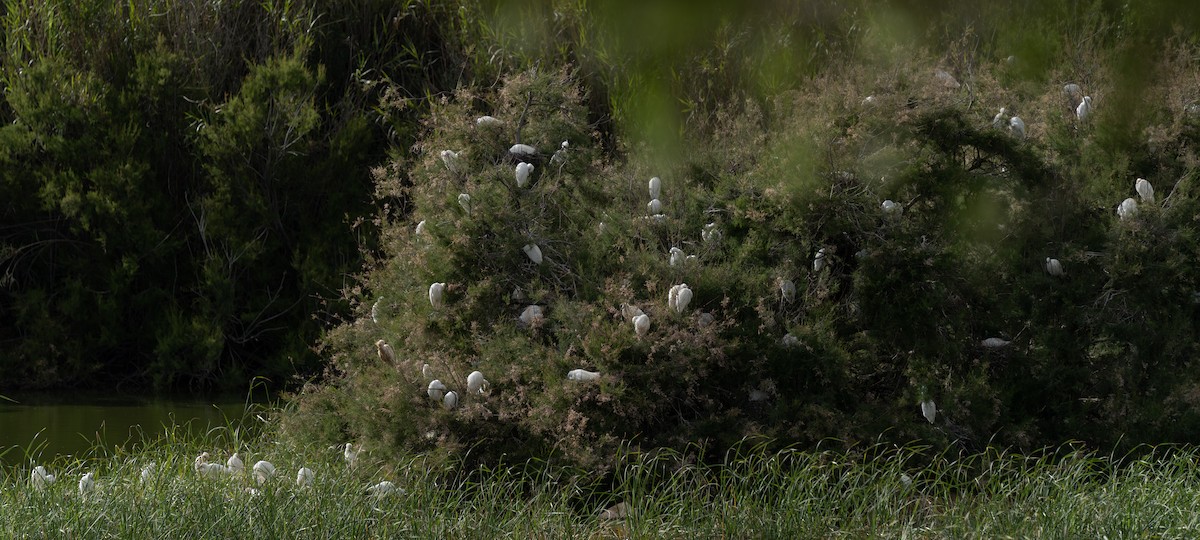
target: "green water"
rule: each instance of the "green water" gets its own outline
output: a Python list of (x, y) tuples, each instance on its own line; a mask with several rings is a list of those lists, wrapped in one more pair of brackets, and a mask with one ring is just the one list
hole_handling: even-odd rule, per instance
[(200, 435), (214, 428), (237, 428), (244, 419), (248, 401), (246, 396), (195, 397), (185, 396), (161, 397), (125, 396), (65, 392), (54, 394), (4, 395), (18, 402), (0, 401), (0, 465), (19, 465), (33, 461), (42, 462), (61, 456), (85, 458), (91, 450), (100, 447), (110, 452), (117, 448), (135, 449), (148, 441), (160, 438), (170, 430)]

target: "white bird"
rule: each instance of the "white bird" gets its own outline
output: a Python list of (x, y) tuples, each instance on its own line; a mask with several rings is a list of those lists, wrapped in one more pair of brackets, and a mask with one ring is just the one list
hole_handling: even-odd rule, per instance
[(793, 348), (799, 346), (800, 343), (797, 337), (790, 333), (786, 333), (781, 340), (782, 345), (787, 348)]
[(515, 178), (518, 187), (523, 187), (528, 183), (530, 175), (535, 168), (533, 164), (521, 162), (523, 163), (518, 163), (515, 169)]
[(450, 391), (445, 394), (442, 401), (443, 407), (447, 410), (451, 410), (457, 407), (458, 401), (458, 395), (455, 391)]
[(388, 365), (394, 365), (396, 360), (395, 354), (393, 349), (385, 340), (381, 339), (376, 341), (377, 352), (381, 361)]
[(443, 150), (440, 154), (441, 159), (449, 171), (453, 173), (458, 173), (460, 162), (460, 153), (449, 150)]
[(565, 140), (561, 144), (559, 150), (554, 153), (551, 159), (551, 165), (560, 166), (566, 162), (569, 149), (569, 142)]
[(499, 125), (503, 123), (502, 121), (496, 118), (489, 115), (479, 116), (475, 121), (477, 126), (494, 126)]
[(654, 215), (658, 215), (662, 213), (662, 202), (658, 199), (654, 197), (647, 205), (647, 210), (649, 214)]
[(676, 312), (681, 314), (685, 311), (693, 296), (693, 293), (686, 283), (673, 287), (674, 293), (669, 298), (670, 307)]
[(91, 471), (82, 476), (78, 484), (78, 489), (81, 496), (86, 496), (94, 492), (95, 486), (94, 475)]
[(796, 289), (795, 285), (791, 280), (781, 279), (779, 285), (783, 300), (789, 303), (794, 301), (796, 293)]
[(1132, 198), (1126, 198), (1118, 207), (1117, 211), (1119, 218), (1123, 220), (1135, 216), (1138, 210), (1137, 202)]
[(582, 369), (575, 369), (568, 372), (567, 376), (568, 380), (575, 381), (594, 381), (600, 379), (600, 373), (589, 371)]
[(981, 344), (987, 348), (1000, 348), (1009, 345), (1011, 341), (996, 337), (992, 337), (983, 340)]
[(649, 181), (648, 185), (649, 189), (649, 193), (652, 199), (659, 199), (661, 194), (661, 181), (659, 177), (652, 177)]
[(633, 318), (633, 323), (636, 335), (639, 337), (645, 336), (649, 329), (650, 325), (650, 321), (648, 315), (642, 314)]
[(668, 296), (668, 307), (673, 310), (675, 309), (676, 301), (678, 294), (679, 289), (684, 285), (678, 284), (673, 286), (669, 289)]
[(712, 222), (705, 225), (702, 230), (701, 233), (702, 240), (707, 243), (710, 242), (718, 242), (722, 237), (722, 233), (716, 222)]
[(544, 316), (542, 307), (537, 305), (529, 305), (524, 309), (518, 319), (524, 324), (528, 326), (532, 326), (536, 323), (542, 320)]
[(467, 387), (469, 393), (476, 393), (483, 394), (489, 385), (489, 383), (480, 371), (472, 371), (467, 378)]
[(469, 194), (465, 193), (460, 193), (457, 198), (457, 202), (464, 210), (468, 215), (471, 215), (471, 198)]
[(344, 446), (343, 456), (346, 463), (352, 467), (357, 463), (358, 456), (361, 451), (361, 444), (357, 451), (351, 442), (346, 442)]
[(677, 247), (670, 248), (669, 263), (670, 266), (677, 266), (682, 264), (686, 259), (685, 253), (681, 249)]
[(865, 106), (873, 105), (874, 104), (876, 100), (874, 96), (872, 95), (868, 95), (862, 100), (861, 104)]
[(55, 475), (49, 474), (45, 467), (39, 465), (33, 469), (30, 476), (30, 480), (33, 488), (39, 491), (43, 490), (45, 487), (54, 483), (56, 479)]
[(900, 204), (889, 199), (881, 202), (881, 208), (886, 214), (895, 215), (900, 215), (903, 211), (903, 206)]
[(532, 157), (537, 154), (537, 150), (533, 146), (518, 143), (511, 146), (509, 152), (514, 155), (521, 157)]
[(826, 258), (825, 260), (826, 253), (824, 248), (820, 248), (814, 257), (813, 264), (813, 272), (818, 273), (825, 267), (826, 263)]
[(374, 497), (379, 498), (390, 494), (396, 491), (395, 485), (391, 482), (386, 480), (378, 483), (367, 488), (367, 492)]
[(994, 117), (992, 123), (993, 127), (997, 129), (1003, 128), (1006, 124), (1006, 115), (1007, 111), (1005, 107), (1001, 107), (998, 113)]
[(258, 461), (253, 466), (253, 473), (258, 484), (263, 484), (275, 476), (276, 470), (274, 465), (267, 461)]
[(315, 475), (314, 471), (307, 467), (303, 467), (298, 470), (296, 478), (296, 484), (302, 488), (310, 488), (313, 486), (315, 479)]
[(426, 380), (430, 380), (434, 379), (432, 367), (427, 363), (423, 363), (421, 371), (422, 375)]
[(1064, 275), (1064, 271), (1061, 263), (1058, 259), (1047, 257), (1045, 261), (1045, 270), (1052, 276), (1059, 277)]
[(444, 292), (447, 285), (443, 282), (434, 282), (429, 289), (429, 301), (434, 309), (440, 309), (444, 303)]
[(541, 265), (543, 261), (542, 253), (539, 247), (535, 244), (526, 244), (522, 249), (529, 259), (536, 265)]
[(1075, 111), (1079, 122), (1084, 122), (1091, 113), (1092, 105), (1092, 101), (1090, 96), (1084, 96), (1082, 100), (1077, 107)]
[(1137, 178), (1135, 185), (1135, 189), (1142, 201), (1145, 202), (1151, 203), (1155, 202), (1155, 194), (1153, 186), (1145, 178)]
[(146, 483), (152, 479), (156, 467), (156, 463), (149, 463), (142, 468), (140, 473), (140, 477), (142, 484)]
[(1014, 116), (1009, 119), (1009, 128), (1010, 132), (1020, 139), (1024, 139), (1026, 136), (1026, 126), (1023, 120), (1020, 117)]
[(926, 420), (931, 424), (934, 423), (937, 411), (936, 406), (933, 400), (925, 400), (920, 403), (921, 411)]
[(373, 305), (371, 311), (371, 318), (374, 324), (378, 324), (379, 308), (378, 310), (380, 304), (384, 297), (380, 297)]
[(238, 473), (244, 470), (244, 463), (240, 458), (237, 452), (234, 452), (228, 459), (226, 465), (229, 473)]
[(427, 394), (429, 398), (435, 401), (441, 401), (445, 394), (447, 388), (439, 379), (435, 379), (430, 382), (427, 388)]
[(415, 235), (419, 236), (423, 235), (426, 224), (426, 220), (422, 220), (415, 226)]

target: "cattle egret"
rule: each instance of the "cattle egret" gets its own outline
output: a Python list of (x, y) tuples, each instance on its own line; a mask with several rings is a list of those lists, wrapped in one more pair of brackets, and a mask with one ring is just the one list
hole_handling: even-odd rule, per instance
[(652, 199), (659, 199), (661, 194), (661, 187), (662, 183), (659, 177), (652, 177), (649, 181), (648, 185), (649, 189), (649, 193)]
[(361, 444), (357, 450), (351, 442), (346, 442), (344, 446), (343, 456), (346, 463), (352, 467), (357, 463), (358, 456), (361, 451)]
[(371, 495), (377, 498), (381, 498), (396, 491), (395, 485), (391, 482), (386, 480), (378, 483), (367, 488), (367, 492)]
[(81, 496), (86, 496), (92, 493), (95, 488), (94, 476), (92, 472), (88, 472), (82, 476), (78, 484), (78, 489)]
[(897, 215), (901, 214), (903, 211), (903, 206), (900, 204), (889, 199), (882, 202), (881, 204), (881, 208), (886, 214)]
[(440, 154), (441, 159), (448, 170), (453, 173), (458, 173), (460, 162), (460, 153), (449, 150), (443, 150)]
[(1052, 276), (1060, 277), (1064, 275), (1062, 264), (1058, 259), (1047, 257), (1045, 261), (1045, 270)]
[(226, 466), (229, 473), (238, 473), (244, 470), (244, 463), (240, 458), (237, 451), (228, 458)]
[(480, 371), (472, 371), (467, 378), (468, 393), (476, 393), (483, 394), (489, 385), (489, 383)]
[(685, 261), (686, 257), (684, 252), (680, 248), (676, 247), (670, 248), (669, 263), (670, 266), (676, 266), (681, 265)]
[(763, 390), (755, 389), (750, 391), (748, 397), (750, 402), (766, 402), (769, 398), (769, 394)]
[(551, 165), (561, 166), (566, 163), (569, 146), (569, 142), (564, 140), (561, 144), (559, 150), (554, 153), (551, 159)]
[(998, 113), (994, 117), (992, 122), (992, 126), (997, 129), (1002, 129), (1006, 124), (1006, 115), (1007, 111), (1005, 107), (1001, 107)]
[(875, 102), (875, 98), (873, 95), (869, 95), (864, 98), (861, 103), (862, 105), (867, 106), (873, 105)]
[(673, 310), (675, 309), (676, 301), (678, 294), (678, 292), (682, 285), (674, 285), (669, 289), (668, 294), (668, 307)]
[(424, 233), (424, 231), (426, 224), (426, 220), (422, 220), (415, 226), (415, 235), (420, 236)]
[(1092, 109), (1092, 101), (1090, 96), (1084, 96), (1082, 100), (1075, 110), (1078, 122), (1084, 122), (1090, 114)]
[(647, 210), (649, 214), (656, 215), (661, 214), (662, 210), (662, 203), (659, 199), (655, 198), (650, 201), (647, 205)]
[(532, 164), (524, 162), (517, 164), (515, 171), (515, 178), (518, 187), (523, 187), (528, 183), (530, 175), (535, 168)]
[(920, 403), (921, 411), (926, 420), (931, 424), (934, 423), (937, 411), (936, 406), (933, 400), (925, 400)]
[(394, 350), (385, 340), (381, 339), (376, 341), (377, 352), (379, 357), (382, 362), (388, 365), (394, 365), (396, 361)]
[(152, 477), (156, 468), (156, 463), (149, 463), (142, 468), (140, 474), (140, 479), (143, 484), (151, 480)]
[(779, 286), (783, 300), (789, 303), (793, 302), (795, 298), (796, 292), (795, 284), (790, 280), (782, 279), (779, 284)]
[(536, 265), (541, 265), (543, 261), (542, 253), (539, 247), (535, 244), (526, 244), (522, 249), (529, 259)]
[(982, 346), (989, 348), (1000, 348), (1009, 345), (1011, 341), (996, 337), (992, 337), (986, 339), (982, 341)]
[(379, 312), (379, 306), (384, 297), (380, 297), (373, 305), (371, 309), (371, 318), (373, 323), (378, 324)]
[(427, 388), (427, 394), (429, 398), (435, 401), (440, 401), (443, 399), (447, 387), (438, 379), (435, 379), (430, 382)]
[(935, 76), (942, 85), (947, 88), (958, 88), (962, 85), (949, 73), (940, 69), (935, 71)]
[(1135, 189), (1142, 201), (1145, 202), (1151, 203), (1155, 202), (1155, 194), (1153, 186), (1145, 178), (1138, 178), (1135, 183)]
[(532, 326), (542, 321), (544, 316), (542, 307), (537, 305), (529, 305), (524, 309), (518, 319), (524, 324), (528, 326)]
[(674, 304), (672, 307), (676, 312), (681, 314), (685, 311), (693, 296), (692, 290), (686, 284), (682, 284), (678, 290), (676, 295)]
[(537, 152), (535, 148), (529, 145), (517, 143), (511, 146), (509, 152), (511, 154), (520, 158), (529, 158), (535, 156)]
[(1014, 116), (1009, 120), (1009, 128), (1011, 133), (1020, 139), (1024, 139), (1026, 136), (1026, 126), (1023, 120), (1020, 117)]
[(824, 248), (820, 248), (814, 257), (813, 264), (813, 272), (818, 273), (825, 267), (826, 263), (826, 253)]
[(600, 379), (600, 373), (589, 371), (582, 369), (575, 369), (568, 372), (567, 376), (568, 380), (575, 381), (594, 381)]
[(650, 325), (650, 321), (648, 315), (642, 314), (633, 318), (633, 323), (636, 335), (639, 337), (645, 336), (649, 329)]
[(201, 471), (202, 466), (208, 464), (208, 459), (209, 455), (208, 452), (203, 452), (194, 459), (194, 470)]
[(479, 116), (475, 121), (477, 126), (495, 126), (499, 125), (503, 123), (502, 121), (496, 118), (489, 115)]
[(786, 333), (781, 340), (782, 345), (787, 348), (793, 348), (799, 346), (800, 343), (797, 337), (790, 333)]
[(298, 470), (296, 478), (296, 484), (302, 488), (310, 488), (313, 486), (315, 478), (315, 473), (309, 468), (303, 467)]
[(621, 308), (622, 316), (632, 322), (636, 317), (645, 314), (640, 308), (635, 305), (627, 304), (623, 304)]
[(253, 473), (257, 483), (261, 485), (273, 478), (276, 472), (275, 466), (271, 463), (267, 461), (257, 461), (253, 467)]
[(702, 240), (707, 243), (710, 242), (718, 242), (722, 237), (722, 232), (718, 227), (717, 223), (713, 222), (705, 225), (701, 232)]
[(54, 483), (56, 479), (55, 475), (49, 474), (45, 467), (39, 465), (34, 468), (31, 473), (30, 478), (31, 483), (34, 489), (39, 490), (43, 490), (45, 487)]
[(1123, 220), (1135, 216), (1138, 210), (1137, 202), (1132, 198), (1126, 198), (1118, 207), (1117, 211), (1119, 218)]
[(440, 309), (444, 303), (444, 294), (446, 286), (445, 282), (434, 282), (429, 289), (429, 298), (431, 305), (434, 309)]
[(451, 410), (457, 407), (458, 401), (458, 394), (453, 391), (448, 391), (444, 396), (442, 402), (444, 409)]
[(457, 198), (457, 202), (464, 210), (470, 216), (472, 207), (471, 204), (471, 198), (469, 194), (465, 193), (460, 193)]
[(425, 380), (430, 380), (434, 379), (432, 367), (428, 363), (424, 363), (421, 370), (422, 376)]

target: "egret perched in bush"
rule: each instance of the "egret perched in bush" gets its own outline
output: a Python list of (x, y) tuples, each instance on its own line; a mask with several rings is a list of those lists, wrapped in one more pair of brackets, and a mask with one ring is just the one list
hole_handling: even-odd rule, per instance
[(447, 388), (439, 379), (435, 379), (430, 382), (427, 388), (427, 394), (429, 398), (435, 401), (441, 401), (445, 394)]
[(791, 280), (781, 279), (779, 283), (779, 286), (783, 300), (789, 303), (794, 301), (796, 293), (796, 289), (795, 285)]
[(671, 247), (669, 253), (669, 266), (678, 266), (684, 263), (686, 259), (686, 255), (680, 248), (676, 247)]
[(568, 380), (575, 381), (594, 381), (600, 379), (600, 373), (589, 371), (582, 369), (575, 369), (568, 372), (567, 376)]
[(228, 473), (238, 473), (244, 470), (244, 464), (236, 451), (227, 460), (226, 468)]
[(921, 413), (930, 424), (934, 423), (937, 411), (936, 405), (933, 400), (925, 400), (920, 403)]
[(1064, 275), (1062, 264), (1058, 259), (1047, 257), (1045, 260), (1045, 270), (1052, 276), (1059, 277)]
[(301, 488), (310, 488), (313, 486), (315, 479), (315, 473), (310, 468), (302, 467), (297, 471), (296, 482), (297, 486)]
[(515, 171), (515, 178), (518, 187), (523, 187), (528, 183), (530, 175), (535, 168), (533, 164), (522, 162), (517, 164)]
[(1014, 116), (1009, 120), (1009, 131), (1019, 139), (1024, 139), (1026, 136), (1026, 126), (1023, 120), (1020, 117)]
[(388, 365), (394, 365), (396, 361), (394, 350), (385, 340), (381, 339), (376, 341), (377, 352), (381, 361)]
[(1084, 122), (1090, 114), (1092, 109), (1092, 101), (1090, 96), (1084, 96), (1075, 110), (1078, 122)]
[(416, 236), (420, 236), (423, 235), (426, 224), (426, 220), (421, 220), (416, 226), (414, 231)]
[(149, 463), (142, 468), (140, 474), (140, 479), (143, 484), (148, 482), (152, 477), (156, 468), (156, 463)]
[(348, 466), (352, 467), (357, 463), (358, 456), (361, 451), (361, 444), (357, 450), (351, 442), (344, 443), (343, 457)]
[(722, 237), (722, 233), (716, 222), (710, 222), (704, 226), (701, 232), (702, 240), (707, 243), (720, 241)]
[(433, 371), (431, 367), (428, 363), (424, 363), (421, 369), (422, 377), (427, 380), (432, 380), (436, 377), (433, 376)]
[(1006, 125), (1006, 118), (1007, 108), (1001, 107), (998, 113), (994, 117), (992, 123), (993, 127), (997, 129), (1003, 129)]
[(45, 467), (39, 465), (33, 469), (30, 476), (30, 480), (33, 488), (40, 491), (49, 485), (52, 485), (56, 479), (55, 475), (49, 474)]
[(539, 247), (535, 244), (526, 244), (522, 249), (529, 259), (536, 265), (541, 265), (543, 261), (542, 253)]
[(992, 337), (983, 340), (981, 345), (987, 348), (1000, 348), (1008, 345), (1012, 342), (1001, 338), (996, 337)]
[(429, 300), (433, 309), (440, 309), (444, 303), (444, 294), (446, 286), (445, 282), (434, 282), (429, 289)]
[(529, 305), (524, 309), (519, 317), (520, 322), (528, 326), (532, 326), (541, 321), (544, 316), (542, 307), (537, 305)]
[(686, 283), (671, 287), (669, 294), (669, 307), (676, 312), (681, 314), (685, 311), (693, 296), (692, 290), (691, 290)]
[(1117, 211), (1119, 218), (1123, 220), (1135, 216), (1138, 210), (1137, 202), (1132, 198), (1126, 198), (1118, 207)]
[(489, 383), (480, 371), (472, 371), (467, 378), (467, 387), (469, 393), (474, 393), (483, 394), (489, 385)]
[(448, 391), (444, 396), (442, 401), (443, 407), (447, 410), (451, 410), (457, 407), (458, 401), (458, 394), (454, 391)]
[(662, 203), (659, 199), (655, 198), (650, 201), (647, 205), (647, 210), (649, 214), (653, 215), (657, 215), (662, 213)]
[(652, 177), (648, 183), (649, 193), (652, 199), (659, 199), (661, 194), (661, 187), (662, 183), (659, 177)]
[(1145, 202), (1151, 203), (1155, 202), (1155, 194), (1153, 186), (1145, 178), (1137, 178), (1135, 185), (1135, 189), (1142, 201)]
[(518, 143), (511, 146), (509, 150), (510, 154), (520, 159), (528, 159), (536, 156), (537, 151), (533, 146)]
[(564, 140), (561, 144), (559, 149), (553, 155), (551, 159), (551, 165), (561, 166), (566, 163), (569, 147), (569, 141)]
[(371, 318), (374, 324), (378, 324), (379, 312), (379, 306), (383, 299), (381, 296), (373, 305), (371, 309)]
[(471, 198), (469, 194), (465, 193), (460, 193), (457, 198), (457, 202), (464, 210), (469, 217), (472, 211)]
[(824, 248), (820, 248), (814, 257), (813, 264), (813, 272), (818, 273), (825, 267), (826, 263), (826, 258), (825, 260), (826, 253)]
[(475, 121), (477, 126), (497, 126), (503, 123), (502, 121), (496, 118), (489, 115), (479, 116)]
[(638, 337), (644, 337), (650, 328), (650, 320), (648, 316), (644, 314), (634, 316), (633, 321), (635, 332)]
[(396, 491), (395, 485), (391, 482), (386, 480), (378, 483), (367, 488), (367, 493), (377, 498), (381, 498)]
[(459, 172), (460, 158), (460, 153), (449, 150), (443, 150), (440, 154), (441, 159), (449, 171), (453, 173)]
[(903, 206), (889, 199), (881, 202), (881, 208), (886, 214), (893, 215), (900, 215), (903, 211)]
[(94, 475), (91, 471), (82, 476), (78, 484), (78, 489), (81, 496), (86, 496), (91, 494), (95, 488)]
[(273, 478), (276, 472), (275, 466), (271, 463), (264, 460), (260, 460), (253, 465), (253, 473), (257, 483), (261, 485)]

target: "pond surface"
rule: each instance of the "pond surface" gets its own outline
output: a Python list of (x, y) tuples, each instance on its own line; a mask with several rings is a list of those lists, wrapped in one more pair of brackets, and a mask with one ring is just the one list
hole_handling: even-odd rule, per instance
[(178, 396), (132, 396), (64, 391), (59, 393), (3, 394), (16, 402), (0, 400), (0, 465), (10, 466), (27, 464), (32, 460), (46, 463), (57, 456), (85, 457), (87, 452), (99, 444), (110, 450), (119, 446), (128, 450), (138, 448), (148, 441), (160, 439), (172, 429), (177, 434), (201, 435), (214, 428), (238, 428), (246, 415), (248, 396), (229, 395), (212, 397)]

